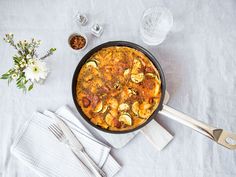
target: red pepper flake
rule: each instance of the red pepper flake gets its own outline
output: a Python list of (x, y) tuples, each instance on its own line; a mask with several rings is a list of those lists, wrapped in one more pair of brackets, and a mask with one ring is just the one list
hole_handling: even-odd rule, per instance
[(84, 47), (86, 43), (86, 39), (82, 36), (80, 35), (76, 35), (74, 36), (70, 39), (70, 43), (69, 41), (71, 47), (76, 50), (78, 50)]

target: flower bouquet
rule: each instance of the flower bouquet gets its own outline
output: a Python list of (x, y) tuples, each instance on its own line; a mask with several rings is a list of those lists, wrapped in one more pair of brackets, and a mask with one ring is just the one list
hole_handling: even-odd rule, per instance
[(6, 34), (4, 40), (4, 41), (8, 43), (17, 50), (17, 54), (13, 56), (13, 58), (14, 66), (1, 76), (0, 79), (4, 79), (8, 80), (8, 84), (14, 80), (16, 81), (16, 84), (18, 88), (23, 90), (24, 92), (29, 91), (33, 88), (35, 83), (39, 83), (46, 79), (46, 78), (48, 74), (48, 69), (44, 60), (46, 58), (53, 54), (56, 49), (52, 48), (48, 50), (47, 54), (42, 57), (39, 58), (37, 52), (36, 54), (36, 49), (38, 48), (41, 43), (41, 41), (39, 40), (35, 40), (34, 38), (29, 41), (23, 40), (25, 41), (20, 41), (16, 44), (13, 39), (15, 35), (11, 34)]

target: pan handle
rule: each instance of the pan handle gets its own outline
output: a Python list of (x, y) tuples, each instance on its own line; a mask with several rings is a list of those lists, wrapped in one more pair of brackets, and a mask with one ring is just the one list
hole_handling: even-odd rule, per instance
[(214, 133), (213, 133), (216, 128), (208, 125), (189, 116), (168, 106), (167, 105), (163, 105), (163, 109), (160, 111), (159, 112), (160, 114), (172, 119), (193, 129), (210, 138), (211, 139), (215, 140)]

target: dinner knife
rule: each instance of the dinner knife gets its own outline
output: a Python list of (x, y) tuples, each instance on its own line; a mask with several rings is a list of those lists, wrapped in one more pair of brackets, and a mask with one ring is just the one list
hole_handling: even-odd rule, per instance
[(100, 168), (89, 156), (86, 152), (83, 146), (71, 130), (62, 119), (59, 115), (55, 115), (58, 117), (58, 121), (57, 122), (59, 127), (60, 127), (68, 141), (68, 143), (70, 147), (73, 152), (74, 153), (78, 156), (80, 156), (82, 154), (87, 161), (91, 168), (91, 169), (96, 176), (101, 177), (106, 177), (106, 176), (105, 172), (101, 169)]

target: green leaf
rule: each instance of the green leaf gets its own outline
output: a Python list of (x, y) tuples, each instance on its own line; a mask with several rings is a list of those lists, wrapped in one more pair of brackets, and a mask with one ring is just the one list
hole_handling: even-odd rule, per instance
[(56, 52), (56, 48), (51, 48), (50, 51), (52, 54), (55, 50)]
[(16, 56), (13, 56), (13, 61), (14, 59), (15, 64), (19, 64), (21, 60), (21, 58)]
[(1, 79), (8, 79), (8, 76), (3, 76), (3, 74), (0, 78)]
[(33, 89), (33, 83), (28, 87), (28, 91), (29, 91)]
[(19, 78), (15, 81), (17, 81), (16, 84), (19, 85), (23, 82), (21, 82), (22, 80), (22, 78)]
[(8, 79), (10, 75), (10, 73), (6, 72), (8, 73), (3, 74), (0, 78), (1, 79)]
[(1, 76), (9, 76), (11, 74), (7, 72), (8, 73), (6, 73)]
[(18, 54), (22, 56), (23, 55), (22, 51), (18, 51)]

